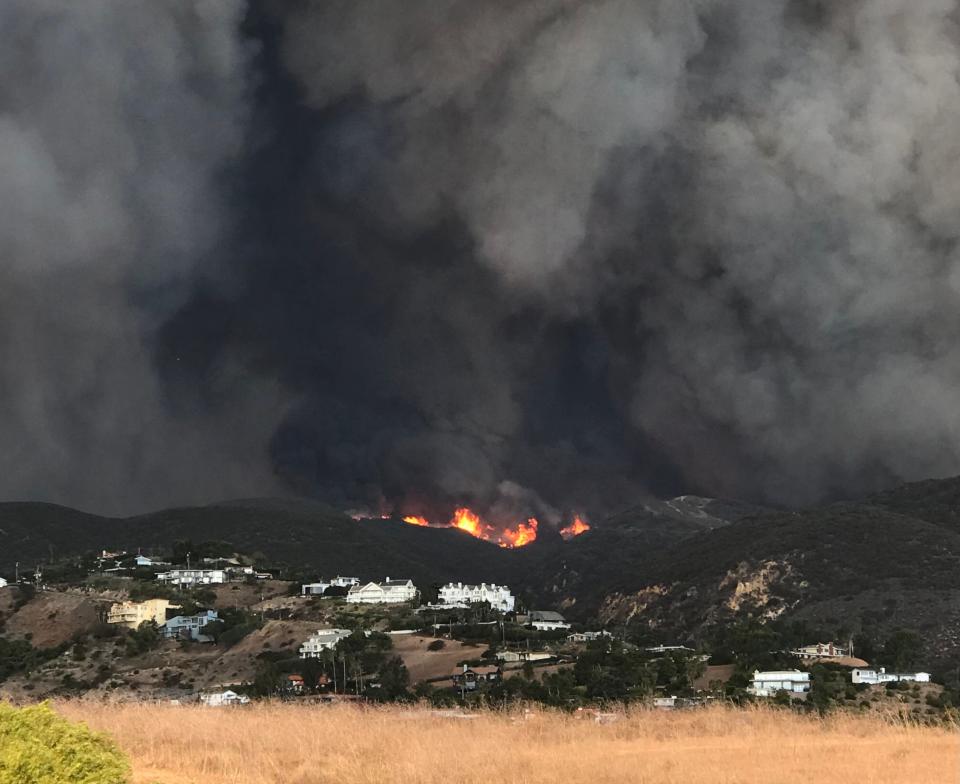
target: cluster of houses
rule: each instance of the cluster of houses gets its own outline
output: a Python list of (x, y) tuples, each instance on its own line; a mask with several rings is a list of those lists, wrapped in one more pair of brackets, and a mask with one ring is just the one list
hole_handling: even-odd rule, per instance
[[(850, 666), (853, 662), (850, 675), (852, 683), (872, 685), (900, 682), (911, 682), (926, 683), (930, 681), (930, 674), (926, 672), (899, 673), (887, 672), (885, 668), (873, 669), (861, 668), (857, 665), (866, 663), (850, 657), (850, 648), (837, 645), (831, 642), (813, 644), (788, 651), (804, 661), (832, 661)], [(747, 691), (757, 697), (772, 697), (781, 692), (802, 696), (811, 690), (810, 673), (795, 669), (778, 671), (755, 671)]]
[(140, 602), (128, 601), (115, 603), (110, 608), (107, 615), (107, 623), (131, 629), (137, 629), (143, 622), (151, 622), (159, 626), (165, 638), (199, 642), (212, 642), (212, 637), (204, 634), (202, 630), (208, 624), (220, 619), (216, 610), (206, 610), (194, 615), (179, 615), (168, 618), (168, 611), (179, 609), (179, 605), (172, 604), (168, 599), (151, 599)]

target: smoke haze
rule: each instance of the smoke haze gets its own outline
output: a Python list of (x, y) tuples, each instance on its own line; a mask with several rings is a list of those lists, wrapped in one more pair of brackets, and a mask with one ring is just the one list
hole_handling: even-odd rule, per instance
[(234, 495), (303, 493), (346, 505), (438, 515), (466, 502), (503, 518), (534, 513), (555, 521), (577, 508), (598, 516), (649, 493), (695, 492), (794, 505), (861, 493), (908, 479), (960, 473), (960, 261), (957, 254), (960, 199), (960, 35), (956, 3), (943, 0), (628, 0), (220, 2), (12, 2), (0, 9), (4, 65), (0, 75), (0, 405), (2, 493), (119, 512)]

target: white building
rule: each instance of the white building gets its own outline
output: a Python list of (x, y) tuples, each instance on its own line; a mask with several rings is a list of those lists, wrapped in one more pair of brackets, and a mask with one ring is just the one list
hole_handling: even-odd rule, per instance
[(212, 707), (217, 707), (231, 705), (240, 705), (250, 703), (249, 697), (245, 695), (240, 695), (230, 689), (222, 692), (202, 693), (198, 696), (201, 704)]
[(887, 673), (884, 667), (878, 670), (868, 669), (853, 669), (851, 675), (852, 683), (857, 684), (871, 684), (870, 685), (893, 682), (908, 681), (921, 682), (925, 683), (930, 681), (930, 674), (925, 672), (907, 673)]
[(826, 658), (843, 657), (847, 655), (848, 649), (834, 644), (832, 641), (827, 643), (819, 643), (802, 646), (791, 651), (792, 654), (802, 659), (811, 659)]
[(204, 626), (219, 619), (217, 611), (207, 610), (196, 615), (188, 616), (177, 616), (167, 620), (163, 627), (163, 633), (166, 638), (189, 640), (197, 642), (212, 642), (213, 638), (201, 633)]
[(8, 584), (6, 580), (4, 578), (0, 577), (0, 588), (5, 588)]
[(299, 654), (301, 658), (318, 658), (324, 651), (333, 649), (342, 640), (350, 636), (352, 632), (345, 629), (334, 628), (330, 629), (317, 630), (299, 649)]
[(508, 586), (482, 583), (478, 585), (472, 585), (460, 583), (449, 583), (441, 587), (438, 598), (441, 605), (457, 605), (488, 602), (492, 608), (504, 612), (512, 612), (515, 605), (515, 599)]
[(346, 577), (338, 575), (330, 581), (330, 585), (334, 587), (342, 587), (349, 588), (356, 585), (359, 585), (360, 581), (358, 577)]
[(746, 690), (755, 696), (766, 697), (774, 696), (781, 691), (792, 693), (805, 693), (810, 691), (810, 673), (795, 670), (787, 670), (783, 671), (754, 671), (752, 685)]
[(156, 578), (158, 582), (180, 587), (190, 587), (201, 585), (222, 584), (227, 581), (226, 571), (219, 569), (176, 569), (170, 571), (157, 574)]
[(589, 631), (572, 633), (566, 637), (567, 641), (573, 643), (581, 643), (590, 642), (605, 638), (612, 638), (613, 635), (609, 632), (604, 630), (602, 631)]
[(531, 611), (528, 616), (527, 625), (535, 629), (543, 631), (564, 630), (569, 630), (571, 626), (560, 613), (552, 611)]
[(301, 589), (301, 596), (312, 596), (321, 595), (331, 586), (330, 582), (319, 581), (321, 582), (317, 582), (306, 584), (302, 584)]
[(348, 591), (347, 601), (353, 603), (401, 603), (415, 600), (418, 591), (411, 580), (391, 580), (388, 576), (383, 583), (370, 582), (363, 586), (355, 585)]

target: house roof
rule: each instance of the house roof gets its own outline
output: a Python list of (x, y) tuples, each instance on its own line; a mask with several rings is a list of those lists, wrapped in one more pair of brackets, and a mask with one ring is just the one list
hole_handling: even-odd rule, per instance
[(564, 616), (558, 612), (550, 611), (530, 611), (530, 619), (533, 621), (553, 621), (564, 622), (565, 620)]

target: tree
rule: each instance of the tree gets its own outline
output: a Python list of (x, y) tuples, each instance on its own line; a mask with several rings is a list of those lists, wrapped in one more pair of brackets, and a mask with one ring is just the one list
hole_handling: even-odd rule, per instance
[(901, 629), (894, 632), (887, 640), (884, 645), (879, 658), (880, 663), (897, 671), (904, 671), (916, 666), (922, 651), (922, 640), (917, 632)]

